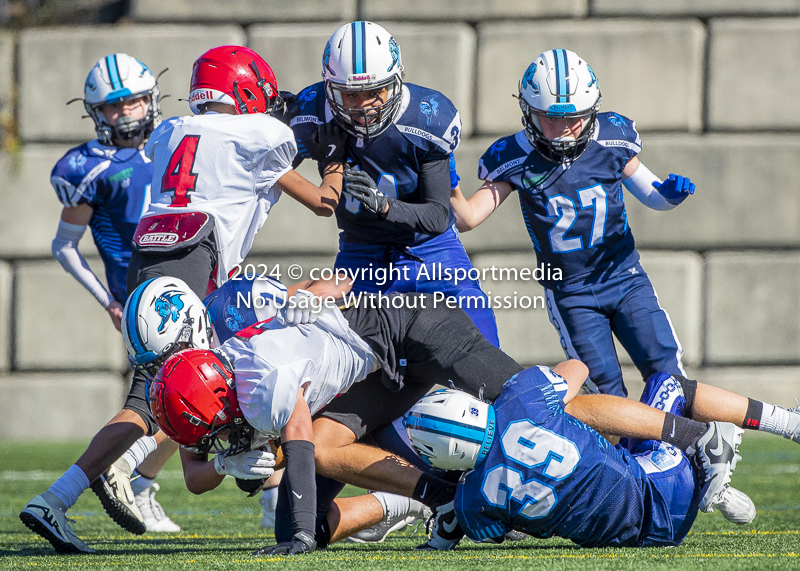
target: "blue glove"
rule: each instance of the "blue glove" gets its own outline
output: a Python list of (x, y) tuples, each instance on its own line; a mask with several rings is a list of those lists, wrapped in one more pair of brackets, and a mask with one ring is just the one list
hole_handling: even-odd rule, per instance
[(670, 174), (668, 178), (661, 183), (654, 182), (653, 187), (670, 203), (674, 205), (678, 205), (684, 201), (689, 195), (694, 194), (696, 188), (689, 178), (674, 174)]

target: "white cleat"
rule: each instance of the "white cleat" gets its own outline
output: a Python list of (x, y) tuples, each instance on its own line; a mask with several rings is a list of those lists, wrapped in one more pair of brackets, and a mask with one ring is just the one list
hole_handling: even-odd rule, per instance
[(800, 444), (800, 406), (789, 409), (785, 409), (789, 416), (787, 424), (782, 433), (784, 437)]
[(131, 488), (129, 474), (114, 464), (99, 477), (90, 486), (101, 502), (105, 511), (114, 522), (127, 531), (136, 535), (142, 535), (146, 530), (146, 526), (136, 502), (134, 494)]
[(435, 516), (428, 541), (414, 548), (417, 550), (434, 551), (446, 551), (455, 549), (460, 542), (464, 535), (456, 516), (454, 509), (454, 503), (452, 501), (437, 508)]
[(64, 554), (95, 553), (95, 550), (90, 548), (74, 533), (61, 503), (49, 491), (31, 500), (19, 515), (20, 519), (25, 526), (48, 541), (55, 549), (57, 553)]
[(700, 511), (710, 513), (715, 505), (722, 501), (722, 497), (729, 485), (731, 477), (737, 463), (742, 458), (738, 453), (738, 447), (742, 439), (743, 430), (731, 423), (719, 422), (710, 422), (708, 430), (703, 434), (693, 446), (694, 450), (692, 455), (700, 470), (703, 481), (701, 498), (699, 506)]
[(403, 529), (412, 524), (418, 519), (425, 521), (433, 517), (433, 513), (431, 509), (419, 502), (414, 500), (409, 500), (408, 512), (396, 516), (392, 518), (387, 518), (369, 528), (360, 531), (347, 538), (348, 541), (359, 543), (380, 543), (384, 541), (389, 534)]
[(721, 500), (714, 505), (726, 519), (731, 522), (740, 525), (748, 524), (752, 522), (756, 515), (756, 508), (748, 495), (728, 485), (722, 495)]
[(170, 519), (165, 513), (161, 505), (155, 498), (155, 494), (161, 487), (155, 482), (152, 487), (146, 488), (139, 492), (135, 497), (136, 504), (139, 509), (148, 532), (180, 532), (181, 528)]

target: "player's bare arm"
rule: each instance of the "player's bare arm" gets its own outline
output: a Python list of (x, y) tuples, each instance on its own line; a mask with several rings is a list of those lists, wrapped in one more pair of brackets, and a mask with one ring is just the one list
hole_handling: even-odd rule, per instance
[(511, 185), (505, 182), (486, 182), (468, 199), (464, 196), (459, 185), (452, 189), (450, 204), (456, 218), (456, 225), (459, 231), (465, 232), (474, 229), (491, 215), (513, 191)]
[(218, 474), (214, 467), (214, 463), (208, 459), (208, 454), (196, 454), (184, 448), (180, 448), (180, 455), (183, 471), (185, 484), (190, 492), (198, 495), (214, 489), (220, 485), (226, 476)]
[(317, 215), (327, 217), (333, 215), (341, 195), (342, 187), (342, 163), (336, 163), (328, 166), (321, 184), (317, 186), (292, 169), (278, 180), (278, 184), (284, 192), (311, 210)]

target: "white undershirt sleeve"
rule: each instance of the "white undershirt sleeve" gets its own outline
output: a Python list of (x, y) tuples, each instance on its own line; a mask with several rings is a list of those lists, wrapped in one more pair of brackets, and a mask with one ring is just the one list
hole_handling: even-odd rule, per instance
[(86, 225), (76, 225), (60, 220), (57, 232), (51, 247), (52, 254), (65, 270), (71, 274), (80, 283), (106, 308), (114, 301), (112, 294), (107, 290), (92, 271), (83, 257), (78, 250), (77, 246), (86, 229)]
[(676, 205), (670, 203), (652, 186), (654, 182), (663, 182), (641, 162), (636, 171), (628, 178), (623, 180), (623, 184), (632, 195), (649, 208), (662, 211), (673, 209)]

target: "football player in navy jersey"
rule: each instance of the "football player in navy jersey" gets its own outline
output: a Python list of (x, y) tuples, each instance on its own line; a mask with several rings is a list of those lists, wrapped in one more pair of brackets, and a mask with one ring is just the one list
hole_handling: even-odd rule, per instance
[(629, 354), (644, 378), (661, 371), (684, 375), (681, 347), (666, 311), (661, 308), (647, 274), (641, 266), (626, 213), (622, 185), (650, 209), (669, 210), (683, 202), (696, 188), (687, 177), (672, 175), (662, 183), (637, 157), (642, 145), (633, 120), (612, 112), (598, 113), (601, 99), (597, 78), (585, 60), (569, 50), (557, 49), (542, 53), (525, 71), (518, 89), (524, 129), (494, 142), (480, 159), (478, 176), (486, 183), (467, 201), (457, 188), (451, 202), (461, 230), (470, 230), (482, 222), (514, 191), (518, 192), (524, 220), (544, 275), (543, 284), (551, 321), (558, 331), (566, 356), (582, 360), (589, 368), (586, 390), (623, 396), (627, 394), (613, 342), (612, 332)]
[[(131, 241), (140, 217), (147, 204), (148, 191), (153, 174), (153, 166), (142, 150), (148, 138), (161, 119), (159, 86), (150, 69), (139, 60), (122, 52), (102, 57), (91, 69), (85, 82), (84, 105), (95, 126), (97, 138), (70, 150), (55, 164), (50, 180), (63, 209), (52, 248), (53, 255), (63, 267), (101, 303), (119, 331), (126, 294), (126, 274), (131, 254)], [(117, 463), (91, 484), (112, 519), (132, 533), (181, 531), (179, 527), (168, 518), (155, 498), (154, 476), (177, 447), (161, 434), (139, 438)], [(83, 456), (44, 494), (29, 502), (20, 517), (27, 526), (50, 541), (59, 552), (85, 552), (92, 551), (72, 532), (63, 514), (90, 484), (84, 471), (86, 465)], [(104, 265), (107, 288), (91, 270), (78, 249), (78, 244), (88, 225)], [(128, 483), (131, 475), (136, 476), (134, 484)], [(162, 443), (157, 453), (145, 460)]]
[[(575, 383), (581, 384), (589, 371), (579, 361), (569, 361), (551, 369), (540, 366), (526, 369), (509, 380), (492, 406), (460, 391), (446, 390), (430, 393), (413, 408), (405, 422), (413, 445), (436, 467), (468, 471), (459, 483), (454, 502), (439, 511), (432, 538), (425, 546), (431, 549), (453, 549), (464, 534), (474, 541), (501, 542), (506, 531), (513, 528), (538, 538), (560, 536), (584, 547), (648, 547), (681, 545), (699, 510), (712, 511), (701, 501), (701, 479), (685, 453), (678, 447), (657, 440), (623, 441), (624, 445), (613, 446), (590, 427), (564, 412), (564, 405), (570, 401)], [(682, 380), (664, 372), (648, 378), (641, 402), (685, 418), (692, 415), (691, 404), (680, 389)], [(715, 504), (729, 521), (741, 524), (751, 522), (757, 513), (748, 496), (726, 484), (719, 503)], [(738, 445), (701, 439), (696, 446), (714, 445), (704, 453), (728, 455), (732, 468), (740, 458), (736, 452)], [(735, 429), (732, 424), (719, 423), (720, 433)]]
[(347, 134), (346, 148), (345, 193), (335, 212), (341, 233), (336, 266), (354, 276), (353, 292), (439, 292), (462, 299), (461, 305), (485, 337), (495, 346), (499, 345), (494, 314), (477, 280), (459, 279), (455, 270), (467, 271), (473, 267), (455, 231), (449, 200), (451, 185), (451, 155), (461, 142), (461, 116), (448, 98), (435, 90), (404, 82), (400, 49), (394, 38), (381, 25), (357, 20), (338, 29), (326, 44), (322, 60), (323, 81), (301, 90), (287, 117), (299, 144), (296, 163), (308, 158), (319, 161), (320, 173), (326, 163), (328, 147), (317, 138), (318, 125), (337, 123)]

